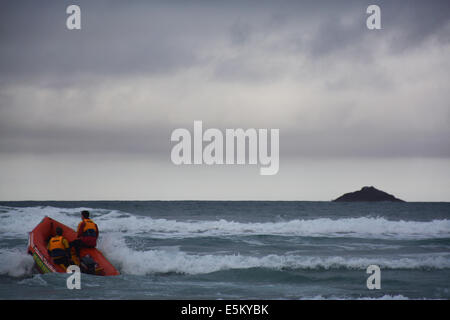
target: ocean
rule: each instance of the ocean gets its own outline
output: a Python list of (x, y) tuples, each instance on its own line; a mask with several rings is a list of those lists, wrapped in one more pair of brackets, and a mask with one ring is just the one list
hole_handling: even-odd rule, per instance
[[(250, 299), (345, 299), (450, 299), (450, 203), (358, 203), (262, 201), (41, 201), (33, 202), (0, 202), (0, 299)], [(32, 257), (27, 254), (28, 234), (46, 215), (75, 229), (80, 219), (80, 210), (89, 210), (100, 231), (98, 247), (120, 272), (121, 276), (103, 277), (81, 274), (81, 290), (69, 290), (66, 286), (67, 274), (39, 274), (34, 271)], [(369, 265), (377, 265), (380, 269), (380, 289), (368, 289), (367, 280), (370, 275), (366, 272)]]

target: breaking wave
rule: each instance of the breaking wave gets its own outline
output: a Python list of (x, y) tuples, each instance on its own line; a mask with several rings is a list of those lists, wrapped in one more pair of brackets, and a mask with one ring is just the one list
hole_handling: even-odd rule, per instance
[(181, 251), (176, 247), (170, 247), (163, 249), (140, 251), (135, 250), (127, 246), (124, 239), (110, 236), (105, 238), (99, 243), (99, 247), (113, 264), (119, 267), (122, 273), (137, 275), (142, 275), (160, 273), (201, 274), (233, 269), (264, 268), (277, 270), (290, 269), (294, 270), (299, 269), (311, 270), (318, 269), (351, 269), (366, 270), (367, 266), (374, 264), (378, 265), (382, 269), (450, 269), (450, 254), (437, 256), (432, 254), (420, 256), (396, 258), (373, 258), (330, 256), (324, 257), (292, 255), (280, 255), (272, 254), (259, 257), (236, 254), (224, 254), (220, 255), (210, 254), (191, 254)]
[[(427, 221), (398, 221), (388, 220), (382, 217), (363, 217), (332, 219), (328, 218), (306, 219), (295, 219), (287, 221), (267, 222), (241, 222), (229, 221), (224, 219), (216, 220), (182, 221), (170, 219), (159, 219), (143, 216), (137, 216), (114, 210), (90, 209), (94, 214), (95, 220), (99, 225), (102, 232), (120, 232), (135, 235), (143, 234), (156, 238), (185, 238), (203, 236), (255, 235), (303, 236), (312, 237), (345, 237), (391, 239), (411, 239), (450, 238), (450, 220), (446, 219)], [(49, 216), (74, 228), (79, 223), (79, 213), (83, 208), (66, 209), (49, 207), (10, 208), (1, 206), (3, 210), (0, 214), (1, 223), (0, 232), (4, 238), (8, 236), (14, 237), (19, 236), (26, 237), (27, 233), (33, 229), (45, 215)]]
[(0, 249), (0, 275), (6, 275), (14, 277), (19, 277), (31, 274), (34, 262), (33, 258), (25, 252), (15, 248), (13, 249)]

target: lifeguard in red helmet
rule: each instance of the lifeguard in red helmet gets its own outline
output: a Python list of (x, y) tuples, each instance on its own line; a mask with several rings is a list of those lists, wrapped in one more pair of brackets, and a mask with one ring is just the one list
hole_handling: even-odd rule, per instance
[(76, 251), (77, 257), (80, 257), (80, 249), (83, 247), (92, 248), (96, 247), (97, 240), (99, 232), (97, 225), (89, 218), (90, 214), (87, 210), (81, 211), (81, 217), (82, 221), (79, 224), (77, 230), (77, 239), (71, 242), (71, 247), (74, 247)]

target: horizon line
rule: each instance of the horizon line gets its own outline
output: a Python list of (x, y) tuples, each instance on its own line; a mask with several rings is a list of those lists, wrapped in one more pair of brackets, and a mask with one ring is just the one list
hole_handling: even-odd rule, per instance
[[(78, 199), (76, 200), (0, 200), (0, 204), (2, 202), (182, 202), (180, 201), (189, 202), (253, 202), (336, 202), (335, 199), (329, 200), (277, 200), (269, 199), (265, 200), (257, 199), (259, 200), (251, 199), (115, 199), (117, 200), (108, 199), (82, 200)], [(441, 200), (433, 201), (407, 201), (405, 200), (401, 203), (450, 203), (450, 201)], [(392, 202), (394, 201), (339, 201), (336, 203), (352, 203), (356, 202), (361, 203)], [(393, 203), (399, 203), (398, 201)]]

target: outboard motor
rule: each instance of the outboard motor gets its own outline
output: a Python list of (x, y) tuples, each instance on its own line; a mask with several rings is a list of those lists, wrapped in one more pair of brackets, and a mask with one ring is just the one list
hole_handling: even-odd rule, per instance
[(80, 261), (80, 267), (82, 272), (95, 275), (96, 273), (96, 268), (97, 264), (95, 260), (89, 255), (85, 255), (87, 256), (82, 257)]

